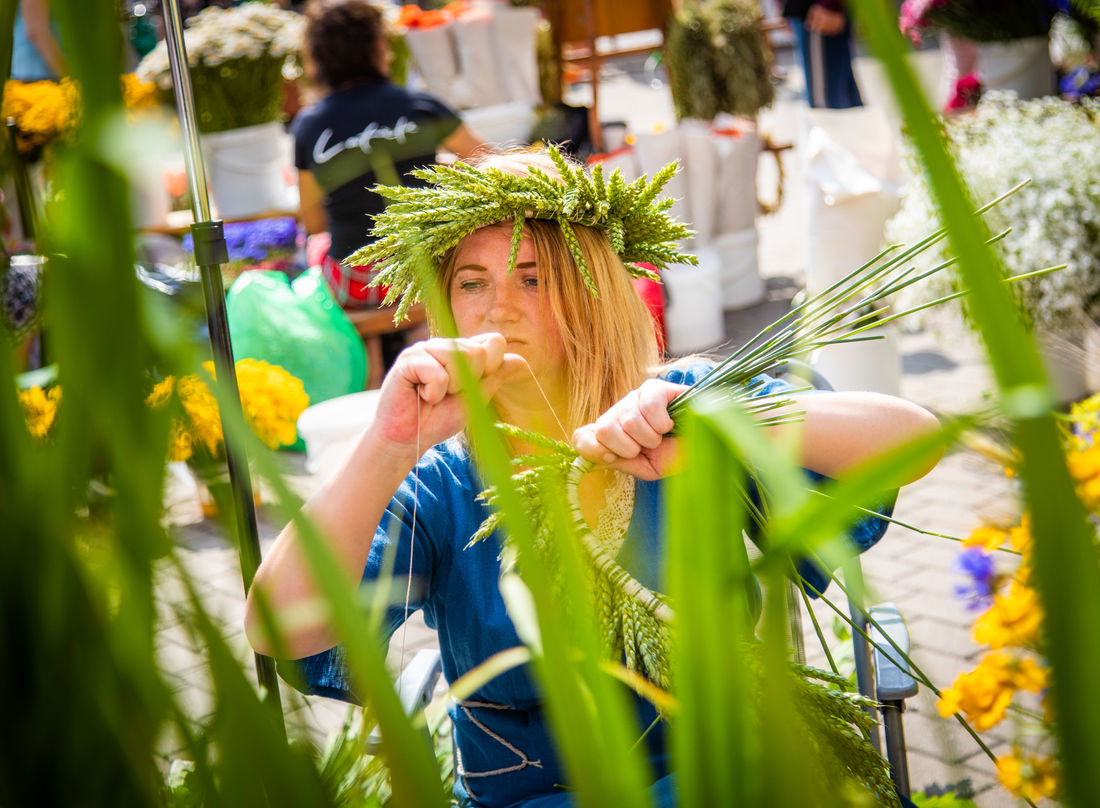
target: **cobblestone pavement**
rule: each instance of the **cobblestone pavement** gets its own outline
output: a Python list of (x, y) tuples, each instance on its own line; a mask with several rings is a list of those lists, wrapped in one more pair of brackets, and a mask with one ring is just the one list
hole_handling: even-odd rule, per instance
[[(958, 547), (952, 542), (920, 534), (894, 525), (880, 544), (862, 558), (873, 596), (898, 604), (910, 628), (915, 660), (937, 685), (944, 686), (974, 662), (977, 651), (967, 631), (972, 617), (952, 594), (958, 577), (951, 569)], [(1013, 502), (1012, 485), (995, 466), (969, 450), (952, 452), (930, 474), (902, 491), (895, 515), (899, 520), (935, 532), (964, 536), (984, 516), (993, 517), (1010, 511)], [(947, 340), (927, 331), (899, 336), (903, 396), (942, 413), (964, 412), (980, 405), (992, 384), (979, 348), (955, 334)], [(996, 787), (992, 764), (959, 726), (937, 718), (933, 696), (924, 687), (904, 715), (913, 789), (969, 779), (983, 808), (1016, 804)], [(241, 627), (244, 600), (236, 553), (223, 542), (216, 522), (202, 519), (195, 498), (177, 485), (172, 513), (184, 562), (205, 604), (223, 623), (227, 637), (244, 662), (251, 658)], [(734, 343), (782, 311), (803, 282), (806, 257), (796, 165), (788, 159), (785, 202), (777, 215), (759, 220), (760, 268), (768, 283), (768, 297), (761, 305), (727, 315), (727, 338)], [(212, 701), (199, 653), (171, 606), (165, 606), (157, 644), (163, 665), (178, 686), (188, 713), (198, 720), (209, 713)], [(637, 126), (674, 120), (666, 92), (640, 81), (637, 72), (611, 70), (601, 90), (604, 120), (625, 119)], [(319, 735), (339, 724), (347, 708), (317, 699), (306, 700), (284, 688), (283, 701), (290, 726)], [(774, 110), (763, 117), (762, 127), (792, 141), (799, 103), (794, 97), (800, 83), (796, 68), (789, 65), (789, 79)], [(285, 455), (289, 479), (304, 494), (316, 483), (305, 471), (302, 455)], [(406, 657), (435, 639), (418, 619), (413, 621), (404, 640)], [(177, 574), (165, 568), (158, 589), (165, 604), (178, 603), (183, 590)], [(869, 98), (883, 97), (874, 81), (874, 66), (862, 59), (856, 66)], [(261, 531), (265, 551), (278, 529), (261, 509)], [(1005, 751), (1004, 732), (986, 735), (994, 752)], [(391, 665), (400, 665), (400, 632), (391, 646)], [(931, 75), (937, 66), (931, 54), (922, 68)], [(169, 741), (161, 752), (168, 758), (175, 752)]]

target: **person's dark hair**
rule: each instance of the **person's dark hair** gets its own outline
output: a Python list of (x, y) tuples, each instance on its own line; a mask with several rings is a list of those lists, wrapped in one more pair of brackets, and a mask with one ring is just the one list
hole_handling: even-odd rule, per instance
[(307, 55), (316, 80), (333, 90), (353, 84), (372, 82), (388, 78), (388, 72), (382, 60), (386, 50), (387, 26), (381, 8), (366, 0), (310, 0), (306, 7), (306, 43)]

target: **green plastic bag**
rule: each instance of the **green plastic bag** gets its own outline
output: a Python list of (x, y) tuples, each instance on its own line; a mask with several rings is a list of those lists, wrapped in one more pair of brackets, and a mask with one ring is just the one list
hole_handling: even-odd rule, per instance
[[(312, 405), (339, 396), (363, 390), (367, 377), (367, 358), (362, 340), (327, 288), (318, 268), (314, 268), (291, 283), (283, 272), (252, 270), (242, 273), (233, 284), (227, 296), (227, 312), (234, 359), (254, 358), (280, 366), (301, 380)], [(290, 449), (304, 450), (304, 442), (300, 438)]]

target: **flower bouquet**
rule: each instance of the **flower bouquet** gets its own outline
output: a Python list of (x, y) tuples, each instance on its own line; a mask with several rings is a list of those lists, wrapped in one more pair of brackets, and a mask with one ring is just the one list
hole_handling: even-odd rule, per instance
[[(227, 223), (224, 228), (230, 261), (222, 266), (223, 282), (227, 288), (243, 271), (254, 269), (280, 271), (292, 276), (291, 270), (297, 249), (298, 229), (296, 220), (292, 217), (280, 217), (245, 222)], [(189, 253), (193, 253), (193, 238), (188, 234), (183, 237), (182, 245)]]
[[(196, 374), (176, 378), (170, 376), (155, 385), (146, 402), (153, 408), (171, 407), (173, 416), (169, 460), (173, 462), (186, 462), (196, 477), (210, 492), (213, 503), (220, 501), (219, 491), (228, 491), (228, 478), (225, 467), (225, 449), (218, 404), (206, 382)], [(244, 419), (253, 432), (272, 449), (293, 444), (297, 438), (296, 421), (310, 401), (301, 381), (280, 367), (256, 359), (243, 359), (236, 362), (236, 373)], [(213, 362), (202, 365), (207, 374), (214, 375)], [(211, 501), (204, 499), (204, 509), (209, 516), (215, 509), (206, 510)]]
[[(197, 123), (200, 132), (212, 133), (275, 121), (279, 119), (283, 68), (296, 60), (303, 39), (304, 19), (301, 15), (258, 2), (250, 2), (231, 8), (209, 7), (188, 21), (184, 36), (195, 99)], [(137, 73), (143, 80), (153, 82), (166, 98), (171, 89), (172, 81), (166, 43), (162, 41), (138, 64)]]

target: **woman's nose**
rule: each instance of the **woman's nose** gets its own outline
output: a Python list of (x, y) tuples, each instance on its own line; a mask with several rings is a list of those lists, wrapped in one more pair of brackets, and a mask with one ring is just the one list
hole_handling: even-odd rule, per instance
[(517, 318), (519, 311), (517, 291), (512, 288), (512, 284), (504, 283), (494, 286), (489, 312), (491, 319), (495, 322), (508, 322)]

